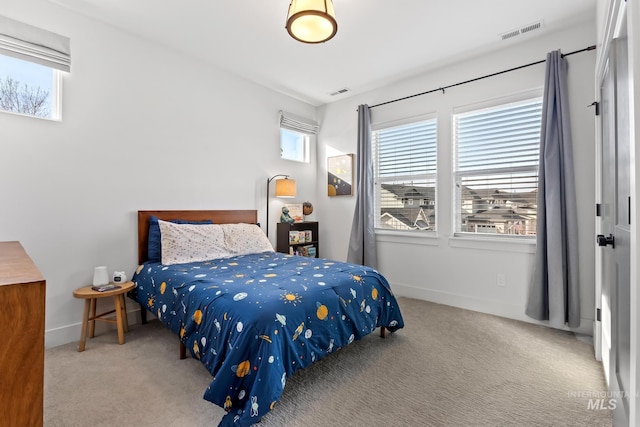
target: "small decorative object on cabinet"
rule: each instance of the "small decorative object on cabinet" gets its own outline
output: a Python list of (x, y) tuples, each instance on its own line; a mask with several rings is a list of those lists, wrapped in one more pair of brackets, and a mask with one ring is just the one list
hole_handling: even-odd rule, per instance
[(277, 240), (276, 249), (278, 252), (311, 257), (319, 257), (319, 248), (318, 221), (305, 221), (307, 222), (283, 223), (277, 223)]
[(43, 420), (45, 299), (46, 281), (18, 241), (0, 243), (0, 299), (2, 306), (0, 313), (0, 322), (3, 326), (0, 335), (3, 351), (0, 351), (0, 364), (3, 372), (0, 376), (0, 406), (3, 420), (0, 424), (8, 426), (43, 426)]
[(313, 205), (309, 202), (308, 201), (303, 203), (303, 214), (305, 217), (312, 214), (313, 212)]

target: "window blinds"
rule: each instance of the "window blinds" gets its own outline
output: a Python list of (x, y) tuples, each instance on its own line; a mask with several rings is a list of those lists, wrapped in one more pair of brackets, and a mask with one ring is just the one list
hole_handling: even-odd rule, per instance
[(409, 176), (436, 173), (436, 120), (430, 120), (409, 125), (383, 129), (373, 132), (373, 144), (376, 148), (378, 161), (378, 176), (382, 177), (393, 176)]
[(529, 235), (535, 233), (541, 115), (542, 111), (542, 100), (538, 99), (462, 114), (454, 115), (455, 146), (455, 174), (457, 206), (457, 231)]
[(513, 168), (536, 166), (538, 163), (542, 101), (537, 99), (535, 102), (455, 116), (455, 123), (457, 147), (457, 172), (474, 171), (508, 167)]
[(45, 66), (64, 71), (70, 71), (70, 42), (69, 38), (2, 16), (0, 16), (0, 53), (20, 59), (40, 64)]
[(376, 218), (376, 227), (380, 228), (402, 230), (428, 230), (432, 231), (436, 230), (435, 211), (436, 185), (437, 122), (434, 118), (419, 122), (379, 129), (372, 132), (372, 143), (376, 186), (375, 203), (377, 213)]
[(280, 127), (294, 131), (311, 135), (316, 135), (319, 129), (319, 125), (315, 121), (282, 111), (280, 111)]

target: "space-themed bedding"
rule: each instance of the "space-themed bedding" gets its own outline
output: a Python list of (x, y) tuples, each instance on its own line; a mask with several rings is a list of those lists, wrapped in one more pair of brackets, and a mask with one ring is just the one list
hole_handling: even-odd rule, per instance
[(260, 253), (185, 264), (165, 265), (158, 262), (148, 262), (140, 266), (133, 277), (136, 287), (130, 295), (157, 316), (159, 320), (177, 334), (195, 358), (199, 359), (214, 377), (204, 394), (204, 398), (226, 409), (228, 413), (221, 421), (220, 426), (247, 426), (258, 422), (279, 400), (288, 377), (295, 372), (383, 326), (392, 332), (404, 326), (401, 312), (385, 278), (369, 267), (321, 259), (293, 256), (272, 252)]

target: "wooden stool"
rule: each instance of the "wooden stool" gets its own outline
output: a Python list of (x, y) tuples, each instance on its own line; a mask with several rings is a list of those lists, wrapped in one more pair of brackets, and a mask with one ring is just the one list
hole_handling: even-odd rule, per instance
[[(81, 337), (78, 350), (80, 352), (84, 351), (87, 333), (87, 327), (89, 327), (89, 337), (94, 338), (96, 320), (117, 324), (119, 345), (124, 343), (124, 332), (128, 332), (128, 323), (125, 296), (124, 294), (134, 288), (135, 284), (131, 281), (118, 284), (121, 288), (102, 292), (94, 291), (90, 285), (77, 289), (73, 292), (74, 297), (85, 299), (85, 303)], [(96, 303), (98, 298), (113, 297), (115, 309), (101, 314), (96, 315)], [(113, 313), (115, 313), (115, 319), (104, 317)]]

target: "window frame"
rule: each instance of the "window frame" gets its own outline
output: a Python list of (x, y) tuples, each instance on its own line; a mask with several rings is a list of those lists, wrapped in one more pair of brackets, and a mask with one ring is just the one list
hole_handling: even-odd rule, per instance
[[(50, 115), (46, 117), (13, 111), (7, 110), (0, 108), (0, 113), (10, 114), (14, 115), (58, 122), (62, 122), (62, 75), (62, 71), (58, 69), (22, 58), (13, 57), (0, 52), (0, 56), (6, 57), (16, 61), (21, 61), (35, 66), (44, 67), (51, 71), (51, 88), (49, 96), (50, 96)], [(9, 77), (20, 82), (22, 84), (26, 84), (20, 74), (0, 74), (0, 78), (4, 78)]]
[[(453, 109), (451, 115), (451, 175), (452, 179), (451, 186), (452, 195), (451, 224), (453, 237), (461, 241), (462, 247), (467, 247), (467, 242), (476, 239), (482, 241), (492, 241), (502, 244), (506, 244), (510, 242), (535, 243), (535, 234), (524, 235), (491, 233), (482, 233), (462, 231), (460, 196), (458, 186), (459, 177), (464, 176), (484, 175), (489, 174), (500, 175), (512, 172), (531, 172), (534, 167), (500, 168), (483, 169), (474, 174), (468, 171), (462, 172), (457, 170), (458, 145), (457, 132), (457, 116), (505, 107), (510, 104), (519, 105), (536, 102), (543, 103), (543, 87), (521, 92), (513, 95), (491, 99), (459, 107)], [(539, 166), (537, 163), (535, 167), (537, 180), (539, 176)], [(537, 206), (536, 208), (536, 222), (537, 220)]]
[[(70, 73), (71, 59), (70, 38), (65, 36), (19, 21), (0, 15), (0, 55), (23, 62), (35, 64), (44, 68), (51, 70), (50, 115), (46, 117), (30, 114), (1, 109), (0, 112), (54, 121), (61, 121), (62, 99), (62, 72)], [(4, 75), (26, 85), (31, 83), (31, 79), (25, 77), (31, 71), (23, 67), (19, 74), (13, 73)]]
[[(375, 217), (374, 228), (376, 235), (381, 236), (399, 235), (432, 239), (437, 236), (438, 230), (438, 156), (438, 136), (438, 116), (437, 112), (432, 112), (406, 118), (371, 124), (372, 156), (374, 167), (374, 213)], [(435, 164), (432, 172), (416, 175), (397, 175), (381, 178), (379, 175), (379, 161), (378, 150), (376, 144), (375, 132), (387, 129), (399, 128), (431, 121), (434, 125), (435, 143), (434, 141), (433, 150), (435, 158)], [(433, 230), (413, 229), (399, 229), (380, 227), (381, 199), (381, 187), (383, 182), (406, 181), (411, 180), (411, 178), (429, 183), (433, 182), (434, 194), (433, 202), (434, 204), (435, 228)]]
[[(310, 163), (310, 153), (311, 135), (307, 133), (294, 130), (284, 127), (280, 127), (280, 155), (281, 159), (286, 160), (293, 161), (301, 163)], [(302, 147), (298, 147), (302, 152), (302, 159), (293, 158), (285, 156), (285, 149), (282, 147), (285, 142), (285, 133), (294, 134), (302, 140), (300, 140)]]
[[(281, 110), (279, 112), (280, 142), (280, 157), (285, 160), (295, 161), (302, 163), (311, 163), (311, 137), (317, 135), (320, 126), (314, 120)], [(302, 137), (302, 145), (303, 159), (301, 160), (294, 158), (285, 157), (283, 148), (284, 132)]]

